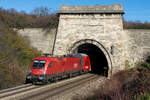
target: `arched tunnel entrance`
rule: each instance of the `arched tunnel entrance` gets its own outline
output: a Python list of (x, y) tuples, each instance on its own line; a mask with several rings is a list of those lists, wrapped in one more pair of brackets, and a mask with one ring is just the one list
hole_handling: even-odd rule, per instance
[(106, 58), (104, 54), (100, 48), (93, 44), (89, 43), (85, 43), (80, 45), (77, 47), (77, 52), (80, 53), (84, 53), (88, 55), (90, 59), (91, 63), (91, 71), (92, 69), (91, 73), (100, 74), (98, 75), (108, 76), (108, 63)]

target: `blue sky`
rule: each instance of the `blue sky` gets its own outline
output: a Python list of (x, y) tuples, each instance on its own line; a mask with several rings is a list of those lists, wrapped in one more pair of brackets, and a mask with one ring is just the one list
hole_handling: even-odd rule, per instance
[(126, 20), (130, 20), (134, 21), (139, 20), (143, 22), (147, 21), (150, 22), (150, 0), (0, 0), (0, 7), (4, 8), (5, 9), (14, 8), (18, 11), (24, 10), (25, 11), (29, 13), (35, 8), (38, 7), (42, 7), (40, 6), (51, 8), (52, 12), (59, 10), (60, 6), (60, 5), (64, 4), (69, 5), (103, 5), (116, 4), (121, 3), (123, 4), (123, 8), (126, 12), (126, 15), (125, 13), (124, 17)]

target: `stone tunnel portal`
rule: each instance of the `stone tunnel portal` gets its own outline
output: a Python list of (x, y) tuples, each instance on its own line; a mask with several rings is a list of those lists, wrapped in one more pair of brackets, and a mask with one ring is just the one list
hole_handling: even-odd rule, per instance
[(106, 58), (104, 54), (100, 48), (93, 44), (89, 43), (86, 43), (79, 45), (77, 49), (77, 52), (80, 53), (84, 53), (88, 55), (90, 59), (91, 63), (91, 71), (92, 69), (91, 73), (99, 74), (100, 75), (107, 76), (108, 74), (108, 63)]

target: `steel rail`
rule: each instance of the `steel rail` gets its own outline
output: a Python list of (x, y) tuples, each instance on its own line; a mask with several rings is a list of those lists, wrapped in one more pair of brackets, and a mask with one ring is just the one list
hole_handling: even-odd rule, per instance
[(17, 90), (22, 88), (26, 88), (27, 87), (32, 86), (32, 84), (24, 84), (26, 85), (22, 85), (10, 88), (6, 89), (0, 91), (0, 95), (1, 94), (12, 91)]
[(20, 93), (28, 91), (34, 89), (42, 87), (40, 86), (35, 86), (33, 85), (29, 87), (24, 87), (19, 89), (7, 92), (0, 94), (0, 99), (10, 96)]

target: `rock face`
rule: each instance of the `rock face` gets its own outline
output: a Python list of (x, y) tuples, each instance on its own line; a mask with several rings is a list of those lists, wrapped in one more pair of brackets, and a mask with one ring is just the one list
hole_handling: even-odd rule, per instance
[(135, 65), (135, 63), (143, 59), (147, 54), (150, 50), (150, 30), (139, 30), (135, 29), (129, 30), (123, 30), (123, 25), (122, 16), (124, 13), (123, 8), (122, 10), (122, 5), (118, 4), (116, 5), (106, 5), (84, 6), (71, 6), (65, 5), (61, 6), (61, 10), (56, 13), (59, 15), (59, 23), (58, 28), (56, 33), (56, 29), (52, 30), (48, 33), (50, 34), (45, 34), (46, 32), (41, 29), (31, 29), (19, 30), (18, 32), (21, 36), (26, 37), (30, 40), (30, 44), (34, 47), (35, 47), (39, 50), (43, 51), (43, 53), (50, 53), (56, 55), (63, 55), (71, 53), (75, 53), (78, 52), (79, 45), (80, 46), (84, 44), (93, 44), (103, 52), (107, 60), (108, 64), (108, 74), (112, 74), (118, 71)]

